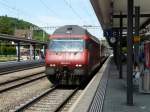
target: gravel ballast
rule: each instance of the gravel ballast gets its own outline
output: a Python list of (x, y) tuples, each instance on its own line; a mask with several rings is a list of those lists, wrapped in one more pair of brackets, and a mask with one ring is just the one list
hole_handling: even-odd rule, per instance
[(10, 110), (14, 109), (14, 107), (20, 104), (25, 102), (28, 98), (29, 99), (34, 96), (39, 94), (52, 86), (52, 84), (50, 84), (50, 82), (46, 79), (48, 78), (44, 78), (39, 80), (25, 85), (9, 91), (7, 92), (3, 92), (5, 93), (0, 94), (0, 112), (8, 112)]

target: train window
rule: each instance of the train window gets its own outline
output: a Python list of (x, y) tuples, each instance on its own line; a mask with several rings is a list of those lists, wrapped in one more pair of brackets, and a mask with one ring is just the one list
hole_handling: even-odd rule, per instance
[(84, 46), (84, 40), (82, 39), (53, 39), (49, 44), (49, 50), (59, 52), (82, 52), (84, 48), (85, 44)]
[(88, 46), (89, 48), (89, 50), (91, 50), (93, 46), (92, 46), (91, 42)]
[(92, 48), (92, 43), (90, 41), (86, 41), (86, 49), (87, 49), (91, 50)]

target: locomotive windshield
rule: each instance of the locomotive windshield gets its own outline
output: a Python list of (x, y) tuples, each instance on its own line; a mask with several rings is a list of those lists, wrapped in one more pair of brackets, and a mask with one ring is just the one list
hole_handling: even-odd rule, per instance
[(82, 52), (84, 48), (84, 40), (82, 39), (55, 39), (51, 40), (48, 47), (49, 47), (49, 50), (57, 52)]

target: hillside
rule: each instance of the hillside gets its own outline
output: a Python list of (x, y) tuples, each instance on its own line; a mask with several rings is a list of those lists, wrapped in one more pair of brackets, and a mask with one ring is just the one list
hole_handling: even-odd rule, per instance
[[(20, 19), (4, 16), (0, 16), (0, 33), (5, 34), (14, 35), (15, 31), (15, 29), (21, 29), (25, 30), (26, 29), (30, 29), (31, 25), (33, 27), (37, 27), (37, 26), (32, 24), (32, 23), (27, 22), (23, 20), (18, 20)], [(43, 34), (43, 30), (37, 30), (39, 31), (34, 31), (33, 34), (33, 39), (43, 41)], [(47, 41), (48, 39), (48, 35), (45, 31), (46, 36), (45, 34), (45, 38), (44, 40)]]

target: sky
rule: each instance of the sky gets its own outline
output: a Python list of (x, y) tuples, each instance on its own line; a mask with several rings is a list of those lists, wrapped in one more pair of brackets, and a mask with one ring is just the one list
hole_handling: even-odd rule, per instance
[[(82, 26), (85, 25), (100, 26), (100, 24), (96, 16), (92, 6), (90, 2), (90, 0), (0, 0), (0, 15), (6, 15), (10, 17), (13, 17), (25, 20), (26, 21), (30, 22), (40, 27), (51, 27), (56, 26), (69, 25), (73, 24), (74, 25), (78, 25)], [(88, 31), (93, 35), (100, 39), (103, 38), (103, 33), (101, 27), (97, 28), (89, 28)], [(52, 34), (55, 29), (56, 28), (52, 28), (50, 29), (43, 29), (45, 30), (50, 34)]]

